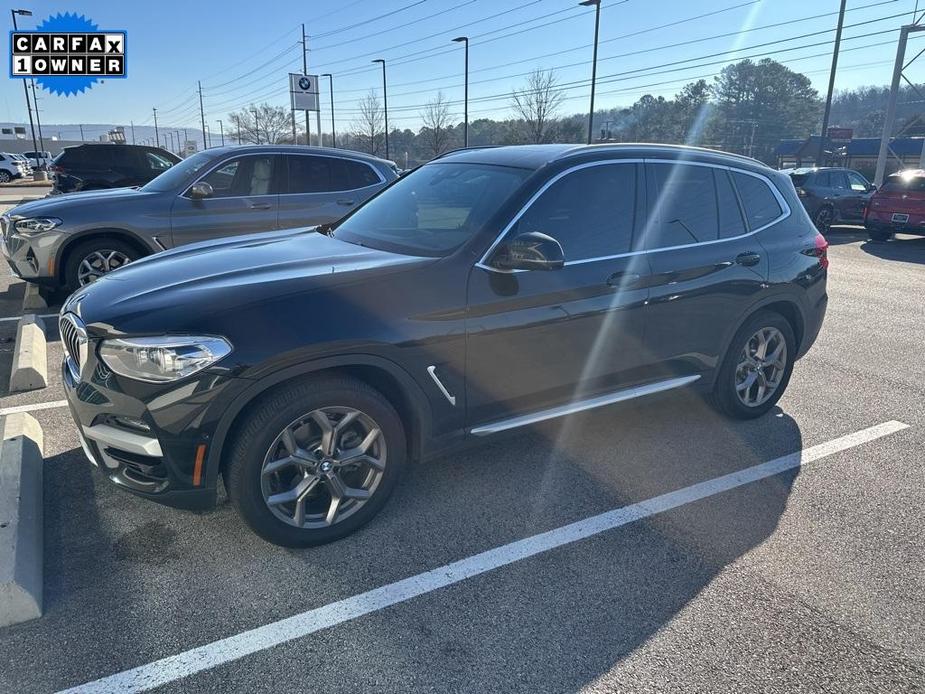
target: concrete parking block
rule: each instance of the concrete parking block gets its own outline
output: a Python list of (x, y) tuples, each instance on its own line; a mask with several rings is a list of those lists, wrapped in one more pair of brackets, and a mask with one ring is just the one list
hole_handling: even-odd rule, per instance
[(17, 329), (14, 355), (9, 384), (9, 392), (15, 392), (45, 388), (48, 380), (47, 371), (46, 338), (42, 321), (33, 314), (27, 314), (20, 319)]
[(23, 312), (38, 309), (43, 309), (48, 307), (47, 301), (41, 294), (39, 286), (35, 284), (27, 282), (23, 302)]
[(41, 616), (43, 595), (43, 453), (44, 445), (42, 429), (36, 420), (26, 412), (6, 415), (0, 425), (2, 440), (0, 451), (0, 627), (27, 621)]

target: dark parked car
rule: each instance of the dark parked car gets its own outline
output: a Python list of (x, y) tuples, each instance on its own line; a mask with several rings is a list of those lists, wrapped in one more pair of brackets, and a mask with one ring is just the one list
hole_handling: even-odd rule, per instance
[(870, 200), (865, 218), (865, 226), (873, 240), (886, 241), (896, 232), (925, 235), (925, 171), (918, 169), (899, 172), (887, 177), (880, 189), (876, 191)]
[(803, 205), (818, 230), (825, 233), (831, 225), (841, 223), (862, 223), (866, 204), (875, 188), (865, 177), (856, 171), (842, 168), (825, 168), (797, 168), (787, 171), (791, 178)]
[(308, 234), (283, 231), (195, 244), (139, 261), (75, 292), (61, 309), (60, 328), (67, 355), (63, 367), (64, 389), (87, 455), (112, 482), (141, 496), (175, 506), (202, 507), (214, 503), (219, 475), (241, 515), (257, 533), (277, 544), (300, 546), (335, 540), (365, 524), (384, 504), (408, 460), (433, 456), (466, 442), (561, 416), (680, 387), (699, 387), (724, 414), (749, 419), (768, 413), (784, 392), (795, 362), (815, 341), (826, 309), (827, 243), (810, 223), (787, 176), (747, 158), (676, 146), (630, 145), (585, 147), (548, 145), (458, 151), (405, 175), (341, 221)]
[(102, 143), (98, 144), (84, 144), (65, 148), (53, 161), (51, 168), (54, 178), (53, 194), (94, 190), (138, 186), (147, 183), (181, 160), (178, 156), (166, 150), (156, 147), (123, 144)]
[[(331, 149), (272, 145), (214, 148), (191, 156), (140, 188), (125, 188), (51, 197), (19, 205), (0, 217), (0, 250), (15, 275), (33, 282), (75, 289), (143, 256), (183, 244), (251, 232), (322, 224), (336, 221), (398, 176), (391, 162), (355, 152)], [(105, 145), (109, 151), (122, 152), (124, 145)]]

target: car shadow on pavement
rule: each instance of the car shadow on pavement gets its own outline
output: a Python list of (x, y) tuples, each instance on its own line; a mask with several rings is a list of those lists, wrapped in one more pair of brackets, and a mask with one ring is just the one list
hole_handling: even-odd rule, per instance
[(869, 241), (861, 245), (861, 249), (866, 253), (885, 260), (899, 261), (913, 263), (925, 264), (925, 237), (913, 237), (900, 235), (886, 242), (879, 242)]
[[(779, 408), (757, 421), (735, 422), (720, 417), (693, 392), (677, 392), (637, 404), (612, 407), (545, 425), (411, 468), (383, 512), (364, 529), (338, 542), (304, 551), (271, 546), (251, 533), (226, 502), (205, 515), (176, 511), (134, 497), (109, 485), (76, 448), (46, 462), (46, 617), (0, 632), (0, 647), (10, 668), (0, 675), (0, 690), (59, 688), (78, 684), (342, 599), (538, 533), (745, 468), (802, 449), (800, 426)], [(419, 685), (442, 691), (572, 691), (601, 677), (669, 623), (719, 574), (774, 533), (799, 471), (793, 470), (508, 566), (365, 619), (369, 622), (357, 649), (375, 651), (376, 659), (336, 657), (343, 690), (377, 681), (380, 691), (404, 690), (412, 675)], [(288, 690), (287, 668), (264, 673), (263, 686)], [(316, 643), (339, 638), (336, 629), (309, 636)], [(303, 656), (307, 672), (314, 653), (332, 653), (313, 644)], [(42, 654), (55, 653), (54, 667), (43, 665)], [(512, 680), (511, 659), (516, 657), (518, 675)]]

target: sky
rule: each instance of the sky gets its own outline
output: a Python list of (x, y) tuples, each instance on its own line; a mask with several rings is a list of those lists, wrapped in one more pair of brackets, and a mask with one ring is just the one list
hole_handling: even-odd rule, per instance
[[(301, 0), (258, 3), (160, 0), (156, 3), (141, 1), (63, 3), (21, 1), (35, 16), (20, 18), (20, 29), (32, 28), (50, 15), (68, 11), (84, 14), (102, 28), (127, 30), (127, 80), (108, 80), (77, 96), (63, 97), (39, 90), (39, 106), (44, 123), (151, 125), (155, 106), (162, 128), (199, 127), (200, 121), (197, 81), (201, 81), (207, 127), (217, 129), (217, 119), (257, 101), (289, 106), (287, 73), (301, 71), (301, 22), (307, 26), (309, 74), (333, 73), (337, 130), (348, 130), (357, 117), (358, 102), (372, 88), (381, 93), (381, 67), (370, 63), (375, 57), (387, 60), (389, 122), (392, 127), (420, 128), (422, 106), (442, 91), (457, 119), (462, 120), (463, 46), (450, 40), (463, 34), (470, 37), (470, 121), (480, 117), (510, 117), (510, 91), (523, 85), (528, 73), (535, 68), (554, 69), (560, 86), (566, 87), (563, 114), (587, 111), (595, 9), (579, 6), (577, 0)], [(602, 0), (596, 106), (602, 108), (628, 105), (646, 93), (671, 97), (688, 81), (713, 78), (724, 65), (745, 57), (772, 57), (809, 76), (821, 94), (826, 90), (839, 0)], [(899, 26), (910, 23), (919, 0), (848, 0), (836, 89), (890, 82)], [(7, 77), (0, 92), (0, 120), (18, 122), (27, 120), (21, 81)], [(322, 82), (322, 127), (330, 131), (329, 95), (326, 80)], [(911, 39), (909, 58), (925, 44)], [(925, 72), (925, 57), (909, 73)]]

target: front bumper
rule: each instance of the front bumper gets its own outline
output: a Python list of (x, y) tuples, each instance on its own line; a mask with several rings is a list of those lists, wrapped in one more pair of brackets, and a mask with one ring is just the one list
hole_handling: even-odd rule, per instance
[(78, 431), (85, 454), (114, 484), (135, 494), (171, 506), (190, 509), (205, 509), (215, 504), (218, 463), (210, 453), (214, 433), (229, 401), (246, 386), (247, 382), (218, 373), (205, 372), (176, 383), (164, 384), (147, 384), (117, 376), (94, 357), (92, 348), (79, 380), (75, 378), (66, 358), (62, 366), (62, 378), (67, 402)]
[(10, 219), (4, 215), (0, 220), (0, 251), (15, 275), (23, 279), (35, 281), (49, 281), (53, 279), (55, 270), (54, 261), (58, 249), (63, 241), (64, 233), (54, 230), (27, 237), (12, 231)]

